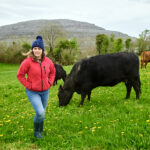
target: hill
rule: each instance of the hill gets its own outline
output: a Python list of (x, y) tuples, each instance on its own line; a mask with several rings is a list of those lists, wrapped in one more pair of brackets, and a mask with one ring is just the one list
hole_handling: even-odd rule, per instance
[(90, 23), (77, 21), (64, 19), (58, 19), (54, 20), (34, 20), (21, 22), (14, 24), (2, 26), (0, 28), (0, 41), (6, 41), (10, 42), (18, 39), (27, 39), (33, 41), (33, 38), (35, 38), (35, 34), (46, 24), (51, 23), (59, 24), (68, 34), (68, 37), (71, 38), (77, 38), (77, 39), (79, 43), (80, 47), (84, 48), (89, 46), (92, 47), (95, 45), (95, 38), (97, 34), (105, 34), (109, 36), (112, 34), (114, 34), (116, 38), (120, 37), (124, 39), (128, 38), (132, 38), (133, 40), (133, 37), (131, 37), (126, 34), (120, 32), (107, 30), (103, 28)]

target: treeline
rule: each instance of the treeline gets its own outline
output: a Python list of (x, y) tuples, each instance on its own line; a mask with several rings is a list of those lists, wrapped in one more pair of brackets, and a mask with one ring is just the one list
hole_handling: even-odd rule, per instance
[[(69, 65), (74, 63), (77, 59), (78, 54), (79, 52), (77, 43), (76, 39), (72, 39), (74, 40), (60, 40), (57, 44), (55, 48), (51, 51), (49, 50), (48, 46), (45, 46), (46, 52), (48, 57), (50, 57), (54, 62), (59, 63), (65, 65)], [(21, 54), (28, 52), (31, 48), (31, 44), (28, 43), (23, 41), (16, 41), (18, 42), (13, 42), (10, 44), (9, 42), (9, 44), (5, 42), (0, 42), (0, 62), (7, 63), (11, 63), (16, 64), (21, 63), (24, 58), (25, 60), (25, 57)]]
[(139, 35), (139, 39), (138, 37), (134, 42), (133, 40), (129, 38), (125, 40), (121, 39), (123, 38), (117, 38), (117, 40), (113, 34), (109, 37), (107, 35), (103, 34), (98, 34), (96, 37), (96, 49), (99, 54), (111, 53), (123, 51), (130, 52), (135, 52), (140, 55), (141, 53), (142, 52), (146, 50), (150, 50), (150, 30), (145, 30)]
[[(37, 35), (39, 34), (43, 36), (44, 41), (45, 45), (45, 49), (47, 53), (47, 56), (51, 58), (55, 63), (58, 63), (64, 65), (70, 65), (84, 57), (88, 56), (88, 57), (93, 53), (88, 51), (87, 50), (87, 54), (83, 56), (80, 50), (80, 48), (78, 44), (76, 39), (68, 39), (66, 35), (66, 33), (60, 26), (53, 24), (48, 24), (35, 34)], [(108, 36), (104, 34), (99, 34), (95, 37), (96, 41), (95, 45), (96, 45), (95, 54), (115, 53), (120, 51), (135, 52), (140, 55), (142, 51), (149, 50), (150, 50), (150, 30), (144, 30), (135, 41), (129, 38), (125, 40), (121, 38), (115, 38), (115, 36), (114, 35)], [(10, 43), (4, 42), (0, 42), (0, 62), (7, 63), (12, 63), (14, 64), (21, 63), (24, 58), (26, 58), (21, 54), (28, 52), (31, 48), (31, 43), (30, 43), (26, 41), (17, 41)]]

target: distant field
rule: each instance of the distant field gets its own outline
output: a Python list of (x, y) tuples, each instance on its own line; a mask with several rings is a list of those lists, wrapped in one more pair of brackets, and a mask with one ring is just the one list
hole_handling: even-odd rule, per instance
[[(85, 100), (83, 107), (77, 107), (81, 99), (80, 95), (75, 93), (68, 106), (60, 108), (58, 106), (58, 96), (57, 96), (59, 85), (64, 83), (61, 79), (56, 86), (51, 87), (50, 92), (50, 96), (48, 106), (46, 112), (46, 116), (44, 130), (44, 138), (40, 140), (35, 139), (33, 135), (33, 125), (34, 111), (26, 96), (24, 87), (19, 82), (16, 77), (16, 75), (19, 65), (0, 64), (0, 150), (29, 150), (33, 149), (44, 150), (99, 150), (104, 149), (109, 150), (124, 149), (135, 150), (150, 149), (150, 65), (149, 63), (147, 69), (140, 70), (141, 81), (142, 85), (142, 93), (139, 100), (135, 100), (135, 92), (132, 90), (130, 99), (125, 100), (126, 90), (125, 85), (121, 83), (113, 87), (98, 87), (92, 91), (91, 100), (90, 102)], [(69, 74), (71, 66), (64, 68)]]

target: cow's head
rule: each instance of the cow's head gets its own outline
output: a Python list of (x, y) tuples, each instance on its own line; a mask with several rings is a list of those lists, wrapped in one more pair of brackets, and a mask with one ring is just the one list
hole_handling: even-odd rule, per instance
[(70, 100), (72, 96), (73, 92), (72, 92), (68, 89), (69, 90), (65, 89), (62, 89), (64, 88), (60, 85), (58, 94), (59, 100), (59, 106), (67, 106), (65, 105), (69, 104)]

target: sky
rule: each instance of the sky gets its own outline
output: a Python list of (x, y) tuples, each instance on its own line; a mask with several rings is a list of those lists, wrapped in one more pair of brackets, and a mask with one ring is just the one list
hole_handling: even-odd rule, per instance
[(127, 34), (130, 36), (137, 37), (146, 29), (150, 30), (150, 0), (1, 0), (0, 7), (0, 26), (17, 23), (19, 22), (32, 20), (47, 19), (51, 20), (52, 19), (67, 19), (91, 23), (101, 27), (105, 28), (106, 30), (117, 31)]

